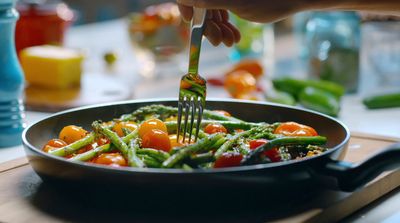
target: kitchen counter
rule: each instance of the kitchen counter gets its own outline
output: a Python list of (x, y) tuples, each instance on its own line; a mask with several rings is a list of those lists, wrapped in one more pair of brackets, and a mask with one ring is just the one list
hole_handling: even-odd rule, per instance
[[(142, 65), (136, 60), (134, 51), (129, 44), (129, 39), (124, 19), (109, 22), (73, 27), (68, 34), (66, 44), (71, 47), (81, 48), (88, 54), (84, 65), (85, 75), (104, 73), (124, 81), (126, 87), (131, 88), (134, 98), (141, 98), (176, 97), (180, 76), (184, 71), (177, 70), (178, 74), (157, 78), (157, 81), (141, 77), (138, 72)], [(361, 103), (362, 94), (345, 95), (342, 101), (341, 110), (338, 119), (348, 126), (351, 131), (400, 138), (400, 108), (373, 110), (367, 110)], [(400, 216), (400, 192), (399, 188), (344, 220), (351, 222), (400, 222)], [(230, 63), (228, 57), (229, 50), (224, 47), (212, 47), (205, 41), (201, 57), (200, 72), (206, 77), (220, 74), (229, 67)], [(268, 69), (267, 79), (274, 75), (284, 68), (279, 68), (280, 61), (285, 61), (292, 59), (296, 49), (293, 38), (285, 36), (276, 38), (275, 43), (276, 61), (278, 66), (273, 69)], [(22, 146), (13, 147), (0, 149), (0, 163), (20, 157), (24, 155)], [(118, 59), (116, 66), (111, 70), (105, 66), (102, 57), (104, 53), (111, 50), (117, 53)], [(26, 121), (28, 125), (51, 114), (44, 112), (26, 111)], [(208, 87), (208, 97), (227, 97), (226, 93), (222, 88)]]

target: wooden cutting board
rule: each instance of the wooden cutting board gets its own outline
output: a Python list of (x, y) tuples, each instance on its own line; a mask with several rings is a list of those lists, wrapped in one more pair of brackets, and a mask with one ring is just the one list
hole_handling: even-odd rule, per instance
[[(226, 210), (218, 215), (208, 215), (207, 207), (196, 211), (197, 215), (182, 215), (178, 206), (175, 211), (166, 213), (156, 209), (145, 212), (127, 208), (130, 203), (109, 203), (101, 199), (102, 195), (98, 194), (99, 200), (75, 199), (86, 195), (79, 193), (61, 197), (62, 191), (53, 190), (52, 185), (48, 183), (43, 183), (39, 177), (35, 174), (25, 158), (20, 158), (0, 165), (0, 222), (54, 222), (77, 221), (114, 222), (204, 222), (265, 222), (269, 221), (286, 222), (333, 222), (342, 219), (396, 188), (400, 185), (400, 170), (396, 171), (386, 172), (360, 190), (352, 193), (348, 193), (333, 191), (324, 191), (295, 203), (296, 198), (284, 205), (285, 209), (284, 214), (271, 216), (267, 213), (272, 211), (266, 204), (265, 210), (261, 208), (261, 212), (253, 210), (252, 204), (248, 204), (249, 210), (233, 211)], [(387, 146), (399, 140), (397, 139), (354, 133), (350, 140), (348, 153), (345, 157), (345, 161), (358, 162), (377, 152)], [(106, 209), (88, 211), (93, 202), (104, 202)], [(164, 202), (167, 207), (169, 201), (153, 201), (157, 202)], [(266, 203), (272, 203), (280, 201), (266, 201)], [(123, 211), (118, 211), (121, 207), (125, 207)], [(132, 200), (131, 202), (136, 203), (141, 201)], [(185, 202), (184, 206), (192, 205)], [(278, 209), (273, 212), (284, 211)]]

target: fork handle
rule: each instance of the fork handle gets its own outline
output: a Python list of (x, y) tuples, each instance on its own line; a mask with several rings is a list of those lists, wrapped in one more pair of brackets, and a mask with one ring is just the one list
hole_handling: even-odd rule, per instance
[(198, 75), (198, 68), (200, 53), (201, 46), (203, 33), (205, 16), (206, 14), (206, 9), (200, 8), (193, 8), (193, 16), (191, 28), (191, 33), (189, 53), (189, 65), (188, 72), (189, 74)]

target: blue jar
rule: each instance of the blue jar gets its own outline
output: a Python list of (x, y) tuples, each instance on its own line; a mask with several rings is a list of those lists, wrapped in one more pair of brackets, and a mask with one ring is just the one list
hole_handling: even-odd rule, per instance
[(348, 93), (356, 92), (358, 87), (359, 77), (359, 59), (360, 37), (360, 18), (355, 12), (314, 12), (307, 23), (306, 30), (306, 40), (309, 54), (308, 67), (310, 77), (336, 82), (344, 87)]
[(0, 147), (7, 147), (21, 144), (21, 133), (24, 127), (23, 117), (24, 119), (24, 110), (21, 98), (22, 96), (24, 81), (23, 73), (18, 60), (15, 49), (14, 36), (16, 19), (18, 19), (18, 14), (14, 7), (14, 0), (3, 0), (0, 4), (0, 66), (1, 64), (0, 73)]

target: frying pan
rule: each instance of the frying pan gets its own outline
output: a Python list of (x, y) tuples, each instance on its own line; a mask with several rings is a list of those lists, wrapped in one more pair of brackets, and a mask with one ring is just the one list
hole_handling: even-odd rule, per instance
[(384, 171), (400, 167), (400, 144), (396, 144), (385, 150), (358, 164), (354, 164), (341, 161), (345, 154), (350, 136), (348, 128), (339, 121), (323, 114), (299, 108), (262, 102), (253, 102), (237, 100), (207, 100), (207, 109), (226, 110), (234, 116), (247, 121), (256, 122), (274, 122), (293, 121), (314, 127), (320, 135), (326, 136), (328, 140), (326, 147), (331, 148), (322, 154), (304, 159), (273, 163), (205, 170), (198, 170), (188, 171), (176, 169), (161, 169), (117, 168), (80, 162), (72, 162), (63, 158), (52, 156), (40, 150), (49, 139), (56, 138), (59, 131), (66, 125), (75, 124), (90, 130), (91, 123), (95, 120), (110, 120), (123, 114), (129, 113), (143, 106), (154, 104), (160, 104), (175, 106), (178, 101), (170, 99), (160, 99), (158, 100), (138, 100), (98, 105), (68, 110), (53, 115), (31, 125), (23, 133), (23, 144), (30, 163), (37, 174), (46, 181), (66, 181), (71, 182), (108, 185), (112, 184), (136, 187), (150, 187), (160, 185), (166, 185), (176, 188), (206, 189), (211, 188), (235, 188), (252, 187), (256, 185), (261, 187), (282, 188), (294, 185), (308, 185), (312, 184), (327, 188), (338, 189), (344, 191), (352, 191), (362, 186)]

